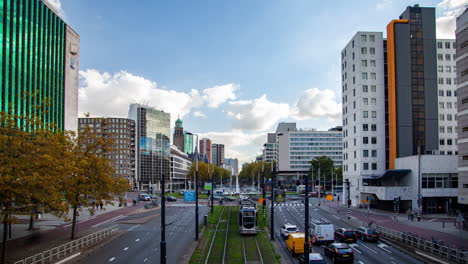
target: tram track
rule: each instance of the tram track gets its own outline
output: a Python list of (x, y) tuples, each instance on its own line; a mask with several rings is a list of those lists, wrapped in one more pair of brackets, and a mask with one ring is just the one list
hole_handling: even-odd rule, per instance
[[(217, 235), (218, 234), (219, 226), (221, 222), (222, 217), (224, 213), (225, 208), (223, 205), (217, 224), (216, 223), (216, 228), (213, 235), (208, 252), (206, 257), (205, 264), (211, 263), (209, 262), (211, 255), (212, 251), (214, 242)], [(224, 251), (226, 248), (224, 244), (224, 246)], [(226, 253), (223, 253), (223, 257), (224, 255)], [(223, 263), (224, 261), (224, 256), (223, 258)], [(226, 227), (226, 231), (227, 233), (227, 229)]]
[[(225, 233), (225, 237), (223, 253), (222, 263), (224, 264), (226, 259), (227, 245), (229, 229), (230, 220), (231, 214), (232, 206), (229, 206), (228, 220), (227, 221)], [(224, 206), (223, 208), (225, 208)]]

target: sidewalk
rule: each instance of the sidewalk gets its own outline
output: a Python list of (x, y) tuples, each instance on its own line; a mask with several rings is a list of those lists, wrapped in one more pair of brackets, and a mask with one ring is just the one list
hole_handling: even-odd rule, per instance
[[(352, 217), (365, 223), (371, 221), (375, 224), (389, 229), (401, 232), (410, 232), (424, 238), (431, 240), (432, 237), (437, 240), (442, 240), (445, 244), (459, 248), (467, 248), (468, 242), (468, 232), (464, 231), (456, 230), (454, 225), (453, 218), (449, 218), (444, 215), (437, 217), (439, 215), (426, 215), (418, 222), (415, 216), (414, 221), (408, 220), (406, 214), (400, 214), (398, 221), (394, 220), (394, 216), (392, 212), (388, 212), (380, 210), (370, 209), (369, 218), (367, 209), (355, 208), (351, 207), (351, 215)], [(333, 210), (337, 214), (345, 215), (348, 207), (337, 202), (323, 202), (322, 206)], [(445, 224), (445, 228), (443, 227), (443, 223)]]

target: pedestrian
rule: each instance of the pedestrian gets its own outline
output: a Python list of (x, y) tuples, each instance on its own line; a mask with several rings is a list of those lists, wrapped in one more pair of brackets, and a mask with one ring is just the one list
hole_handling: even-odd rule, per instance
[(100, 209), (103, 210), (103, 204), (104, 203), (100, 202)]
[(407, 212), (407, 216), (408, 220), (411, 220), (411, 216), (412, 212), (411, 208), (408, 208), (406, 214)]
[(414, 212), (411, 212), (411, 221), (414, 221)]
[(339, 205), (340, 200), (340, 196), (338, 194), (337, 199)]

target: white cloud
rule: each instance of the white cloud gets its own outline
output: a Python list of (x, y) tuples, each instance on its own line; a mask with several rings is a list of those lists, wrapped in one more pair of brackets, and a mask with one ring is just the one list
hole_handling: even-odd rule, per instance
[(381, 0), (377, 3), (376, 8), (378, 10), (383, 10), (391, 6), (393, 1), (391, 0)]
[(277, 122), (281, 119), (289, 116), (289, 105), (285, 103), (276, 103), (268, 100), (265, 94), (259, 98), (252, 100), (233, 101), (229, 103), (228, 111), (228, 115), (235, 118), (233, 125), (234, 129), (239, 129), (263, 131), (269, 129)]
[(455, 38), (456, 21), (456, 17), (460, 15), (465, 9), (465, 6), (468, 5), (468, 0), (444, 0), (438, 4), (437, 3), (437, 8), (441, 9), (442, 15), (438, 17), (436, 21), (437, 25), (437, 38)]
[(204, 89), (203, 92), (203, 98), (207, 103), (208, 107), (216, 108), (220, 105), (231, 99), (236, 99), (235, 91), (239, 88), (239, 85), (235, 84), (227, 84), (225, 85), (217, 86), (210, 88)]
[(204, 112), (199, 111), (195, 111), (194, 113), (193, 111), (193, 116), (198, 117), (205, 119), (207, 118), (206, 114), (202, 113)]
[(331, 90), (328, 89), (324, 90), (320, 90), (316, 88), (311, 88), (313, 89), (306, 90), (299, 99), (295, 106), (292, 109), (292, 117), (298, 120), (313, 119), (322, 117), (326, 117), (331, 119), (336, 120), (341, 118), (341, 105), (335, 101), (335, 93)]

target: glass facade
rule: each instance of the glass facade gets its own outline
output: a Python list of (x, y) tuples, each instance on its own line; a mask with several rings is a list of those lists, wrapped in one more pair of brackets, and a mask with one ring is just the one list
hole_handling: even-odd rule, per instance
[[(64, 71), (66, 24), (40, 0), (0, 0), (0, 57), (1, 61), (0, 70), (0, 111), (12, 111), (17, 114), (27, 116), (34, 114), (41, 114), (44, 123), (55, 123), (60, 129), (64, 129), (64, 97), (65, 75)], [(41, 104), (45, 99), (49, 103), (44, 112), (32, 106)], [(30, 95), (36, 93), (35, 97)]]
[(184, 152), (187, 154), (192, 154), (194, 149), (193, 144), (193, 134), (185, 132), (184, 135)]

